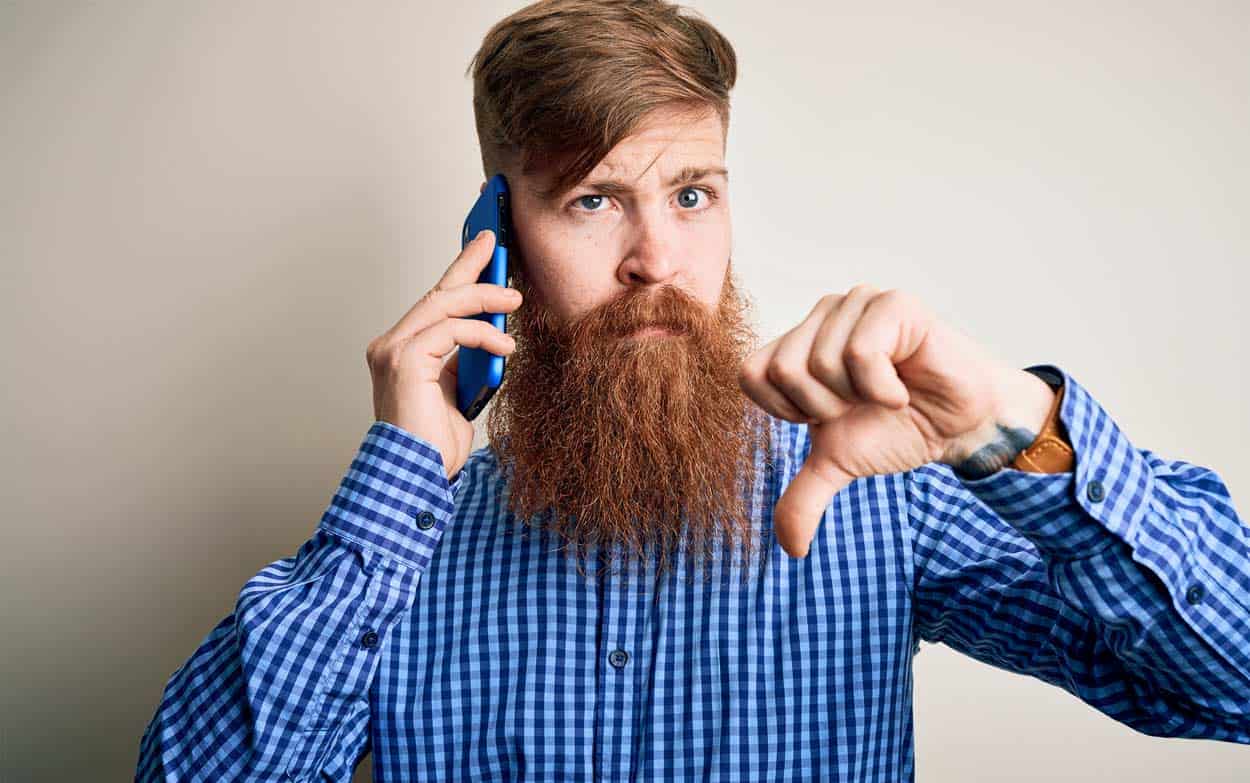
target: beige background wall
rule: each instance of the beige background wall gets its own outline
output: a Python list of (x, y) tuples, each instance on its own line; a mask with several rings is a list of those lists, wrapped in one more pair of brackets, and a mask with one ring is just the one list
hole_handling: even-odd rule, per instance
[[(129, 780), (141, 734), (167, 678), (233, 604), (240, 585), (266, 563), (293, 553), (313, 529), (373, 416), (363, 349), (435, 281), (458, 248), (457, 231), (480, 181), (465, 66), (486, 28), (518, 3), (42, 2), (0, 3), (0, 254), (3, 264), (4, 411), (2, 780)], [(711, 2), (696, 3), (739, 47), (741, 72), (730, 139), (737, 267), (755, 299), (766, 340), (799, 321), (819, 296), (863, 282), (909, 289), (1014, 364), (1060, 363), (1092, 391), (1138, 446), (1216, 469), (1245, 517), (1250, 507), (1246, 289), (1250, 248), (1250, 12), (1243, 2), (963, 2), (937, 12), (933, 3)], [(919, 781), (1245, 781), (1250, 775), (1250, 748), (1218, 742), (1152, 739), (1108, 719), (1062, 691), (925, 644), (915, 664)]]

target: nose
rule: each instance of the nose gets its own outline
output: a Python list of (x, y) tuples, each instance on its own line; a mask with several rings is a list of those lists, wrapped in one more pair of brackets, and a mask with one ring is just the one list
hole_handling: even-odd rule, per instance
[(674, 278), (680, 267), (677, 257), (676, 228), (661, 211), (639, 210), (630, 226), (625, 255), (618, 269), (618, 279), (627, 286), (652, 285), (675, 282)]

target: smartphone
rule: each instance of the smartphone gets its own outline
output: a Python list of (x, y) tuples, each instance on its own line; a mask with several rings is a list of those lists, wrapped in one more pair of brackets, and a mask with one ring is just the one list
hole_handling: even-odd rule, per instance
[[(491, 229), (496, 235), (492, 258), (479, 276), (477, 282), (508, 286), (508, 254), (514, 237), (510, 218), (509, 191), (504, 176), (499, 174), (490, 179), (466, 217), (462, 231), (462, 249), (484, 229)], [(460, 346), (458, 350), (457, 407), (467, 420), (473, 420), (486, 405), (502, 383), (505, 367), (505, 357), (497, 355), (483, 349)], [(506, 314), (484, 312), (471, 317), (489, 322), (502, 331), (507, 332)]]

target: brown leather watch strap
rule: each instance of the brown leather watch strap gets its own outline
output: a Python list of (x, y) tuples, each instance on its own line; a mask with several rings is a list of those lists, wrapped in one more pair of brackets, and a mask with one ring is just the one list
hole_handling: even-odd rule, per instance
[(1033, 443), (1019, 454), (1011, 464), (1014, 469), (1027, 472), (1042, 473), (1059, 473), (1072, 471), (1074, 467), (1074, 451), (1067, 439), (1066, 429), (1058, 416), (1065, 389), (1062, 385), (1056, 390), (1055, 398), (1042, 429)]

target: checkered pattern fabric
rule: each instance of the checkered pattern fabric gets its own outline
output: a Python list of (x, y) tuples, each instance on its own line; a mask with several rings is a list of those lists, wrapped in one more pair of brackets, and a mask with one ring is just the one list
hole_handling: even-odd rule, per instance
[(1071, 473), (1039, 474), (1009, 469), (967, 481), (942, 464), (856, 480), (831, 501), (806, 559), (789, 559), (772, 535), (772, 507), (811, 449), (806, 426), (770, 418), (772, 459), (760, 457), (753, 515), (765, 559), (748, 570), (726, 563), (707, 581), (682, 559), (663, 582), (641, 572), (599, 573), (593, 556), (582, 576), (549, 534), (522, 526), (505, 510), (506, 483), (489, 447), (477, 450), (451, 482), (433, 445), (385, 422), (374, 422), (317, 528), (295, 555), (267, 565), (243, 586), (235, 606), (170, 679), (140, 745), (136, 781), (346, 781), (368, 751), (378, 781), (913, 781), (912, 661), (921, 641), (941, 642), (985, 663), (1056, 684), (1091, 707), (1145, 734), (1250, 743), (1250, 529), (1238, 517), (1224, 482), (1212, 470), (1136, 448), (1088, 392), (1057, 365), (1035, 365), (1027, 370), (1066, 390), (1060, 414), (1077, 456)]

